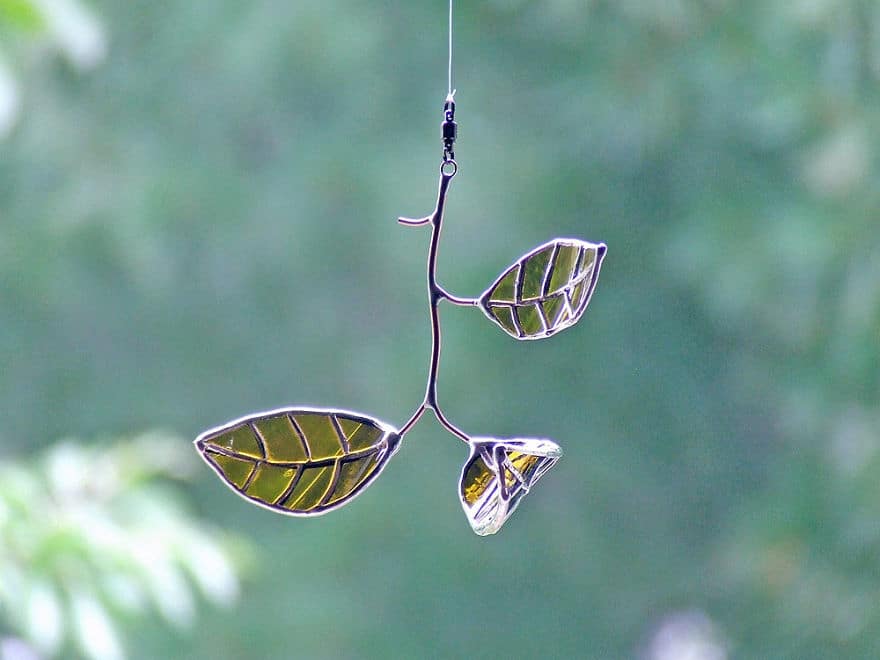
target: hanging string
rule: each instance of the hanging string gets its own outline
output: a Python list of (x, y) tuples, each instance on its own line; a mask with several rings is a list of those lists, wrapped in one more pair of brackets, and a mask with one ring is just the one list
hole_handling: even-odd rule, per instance
[(450, 163), (453, 169), (449, 171), (444, 170), (451, 178), (457, 169), (455, 162), (454, 143), (457, 136), (457, 125), (455, 121), (455, 108), (453, 82), (453, 0), (449, 0), (448, 48), (448, 92), (444, 106), (444, 120), (442, 124), (443, 148), (443, 163), (446, 168)]
[(449, 0), (448, 29), (448, 95), (452, 97), (454, 93), (453, 88), (453, 0)]

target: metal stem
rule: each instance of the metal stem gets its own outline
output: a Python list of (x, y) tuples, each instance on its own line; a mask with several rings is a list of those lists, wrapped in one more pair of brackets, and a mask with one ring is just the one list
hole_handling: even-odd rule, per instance
[(431, 218), (432, 230), (428, 256), (427, 276), (428, 292), (432, 333), (432, 346), (425, 402), (427, 406), (436, 411), (437, 405), (437, 382), (442, 339), (439, 315), (439, 301), (443, 297), (436, 278), (437, 258), (446, 195), (451, 181), (455, 174), (456, 167), (449, 174), (444, 170), (445, 161), (441, 171), (437, 204)]
[(406, 423), (400, 430), (399, 435), (402, 438), (419, 420), (424, 413), (427, 408), (423, 401), (416, 410), (410, 418)]
[(475, 306), (479, 304), (479, 299), (462, 298), (457, 297), (449, 293), (443, 287), (438, 287), (442, 298), (455, 305), (462, 306)]
[(437, 388), (442, 342), (442, 335), (439, 312), (439, 302), (444, 299), (459, 305), (476, 305), (478, 301), (452, 296), (437, 283), (437, 258), (446, 197), (451, 181), (457, 172), (457, 165), (454, 160), (446, 159), (441, 166), (437, 203), (432, 214), (421, 219), (399, 218), (398, 221), (408, 226), (418, 226), (430, 224), (432, 229), (428, 253), (427, 276), (428, 299), (432, 336), (432, 341), (425, 397), (423, 401), (400, 431), (401, 437), (414, 426), (428, 408), (432, 410), (439, 423), (446, 429), (466, 443), (470, 441), (469, 436), (449, 421), (443, 413), (438, 400)]

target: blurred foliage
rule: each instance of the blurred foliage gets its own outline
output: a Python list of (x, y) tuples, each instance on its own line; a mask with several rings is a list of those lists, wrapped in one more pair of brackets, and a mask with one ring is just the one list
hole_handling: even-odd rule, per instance
[(90, 70), (103, 60), (106, 50), (106, 38), (103, 27), (95, 14), (79, 0), (0, 0), (0, 140), (9, 133), (17, 121), (22, 110), (23, 102), (19, 76), (27, 76), (34, 66), (50, 54), (59, 53), (73, 69), (80, 72)]
[(168, 625), (185, 629), (194, 623), (197, 590), (215, 605), (232, 605), (240, 590), (233, 557), (245, 548), (195, 520), (183, 504), (180, 491), (170, 486), (169, 479), (191, 479), (196, 465), (186, 444), (178, 438), (153, 432), (101, 448), (64, 441), (31, 462), (0, 465), (0, 634), (15, 635), (0, 640), (0, 659), (65, 655), (76, 649), (76, 656), (105, 660), (125, 657), (119, 626), (143, 618), (151, 606)]
[[(877, 480), (880, 415), (880, 239), (878, 181), (880, 10), (869, 0), (489, 1), (457, 9), (458, 175), (451, 191), (440, 261), (440, 280), (454, 293), (473, 296), (518, 255), (556, 235), (605, 241), (610, 248), (591, 307), (579, 326), (535, 347), (511, 342), (472, 310), (444, 310), (445, 348), (439, 395), (456, 423), (476, 434), (547, 436), (562, 444), (566, 456), (496, 538), (472, 538), (453, 492), (463, 452), (439, 430), (420, 425), (365, 497), (320, 521), (291, 521), (240, 502), (206, 471), (193, 491), (202, 515), (261, 541), (263, 573), (235, 612), (221, 614), (183, 639), (146, 624), (133, 633), (138, 657), (420, 657), (628, 657), (874, 658), (880, 655), (880, 493)], [(0, 323), (2, 452), (34, 452), (53, 436), (132, 429), (160, 422), (189, 434), (247, 412), (292, 404), (338, 406), (392, 421), (405, 419), (421, 396), (428, 340), (424, 308), (424, 233), (396, 228), (394, 217), (420, 214), (433, 202), (445, 81), (445, 6), (410, 2), (253, 3), (160, 1), (149, 3), (92, 3), (111, 36), (105, 64), (85, 77), (53, 58), (35, 58), (20, 78), (27, 111), (0, 148)]]

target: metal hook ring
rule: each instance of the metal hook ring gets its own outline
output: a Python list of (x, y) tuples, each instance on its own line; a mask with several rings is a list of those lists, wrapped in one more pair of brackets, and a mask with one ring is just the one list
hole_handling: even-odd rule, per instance
[(446, 159), (442, 162), (440, 170), (442, 175), (450, 178), (454, 176), (457, 172), (458, 166), (455, 160), (450, 159)]

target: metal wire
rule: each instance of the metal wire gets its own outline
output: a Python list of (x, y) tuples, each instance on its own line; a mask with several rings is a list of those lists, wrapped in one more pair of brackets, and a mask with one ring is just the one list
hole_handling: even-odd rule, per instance
[(453, 0), (449, 0), (448, 31), (448, 95), (453, 95)]

